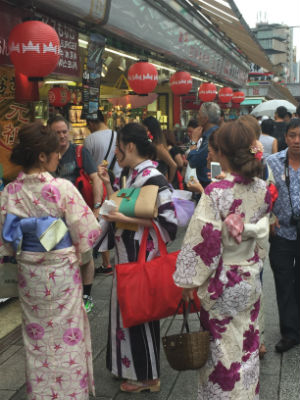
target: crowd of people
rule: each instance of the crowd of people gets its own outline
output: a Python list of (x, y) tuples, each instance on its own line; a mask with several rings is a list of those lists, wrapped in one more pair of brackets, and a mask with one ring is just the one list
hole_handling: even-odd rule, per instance
[[(69, 122), (59, 115), (49, 120), (46, 127), (37, 122), (25, 126), (21, 129), (10, 160), (23, 169), (15, 180), (7, 184), (1, 193), (0, 237), (0, 257), (14, 256), (18, 264), (18, 288), (23, 317), (22, 326), (26, 357), (27, 396), (29, 400), (47, 398), (71, 398), (75, 393), (77, 400), (88, 400), (89, 392), (94, 393), (94, 384), (90, 335), (87, 314), (93, 309), (92, 286), (94, 273), (113, 274), (109, 250), (115, 249), (115, 265), (137, 261), (141, 241), (145, 227), (150, 228), (147, 243), (147, 261), (160, 255), (154, 223), (166, 244), (175, 239), (178, 227), (176, 211), (172, 199), (173, 188), (192, 191), (196, 209), (189, 223), (177, 260), (174, 283), (181, 288), (183, 300), (192, 299), (196, 288), (201, 304), (201, 322), (204, 329), (210, 331), (210, 351), (208, 360), (199, 372), (198, 399), (259, 399), (259, 358), (265, 354), (262, 289), (263, 266), (268, 255), (274, 275), (279, 313), (281, 340), (274, 346), (277, 352), (283, 353), (299, 343), (299, 282), (300, 176), (300, 110), (287, 122), (288, 114), (284, 106), (276, 109), (275, 120), (265, 117), (260, 121), (250, 115), (242, 116), (232, 122), (224, 122), (218, 104), (210, 102), (201, 104), (197, 119), (189, 121), (187, 128), (188, 146), (184, 148), (172, 132), (162, 132), (158, 120), (149, 116), (141, 123), (129, 123), (117, 131), (108, 129), (100, 110), (96, 119), (86, 120), (91, 133), (82, 147), (71, 143)], [(114, 272), (111, 293), (106, 365), (112, 375), (123, 380), (120, 387), (123, 392), (160, 391), (160, 321), (151, 321), (128, 328), (124, 328), (117, 290), (117, 278)], [(137, 218), (115, 210), (104, 216), (99, 213), (103, 200), (121, 188), (141, 188), (148, 185), (157, 185), (157, 216), (153, 218)], [(92, 205), (88, 206), (76, 186), (77, 179), (84, 172), (92, 184)], [(221, 171), (212, 181), (210, 162), (220, 163)], [(100, 253), (103, 265), (95, 271), (94, 259)]]

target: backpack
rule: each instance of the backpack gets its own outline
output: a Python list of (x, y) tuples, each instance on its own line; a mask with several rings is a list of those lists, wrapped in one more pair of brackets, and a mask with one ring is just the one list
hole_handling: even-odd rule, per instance
[(75, 181), (75, 185), (82, 195), (88, 206), (92, 209), (93, 209), (94, 201), (92, 184), (88, 175), (84, 170), (83, 168), (82, 155), (82, 151), (83, 145), (79, 145), (77, 146), (76, 147), (76, 161), (79, 168), (79, 175)]

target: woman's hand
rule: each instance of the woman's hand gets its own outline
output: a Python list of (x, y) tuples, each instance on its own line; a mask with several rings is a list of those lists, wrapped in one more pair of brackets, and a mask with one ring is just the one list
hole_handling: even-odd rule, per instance
[(200, 182), (194, 180), (192, 181), (190, 180), (187, 184), (187, 189), (192, 192), (201, 193), (205, 192), (204, 191), (204, 189)]
[(110, 184), (110, 178), (108, 173), (107, 168), (100, 165), (99, 165), (97, 169), (98, 169), (98, 175), (101, 180), (102, 180), (105, 185), (105, 186)]
[(270, 225), (270, 234), (271, 236), (275, 236), (276, 234), (276, 228), (279, 229), (280, 227), (279, 221), (277, 217), (275, 215), (275, 222)]
[(183, 288), (182, 293), (182, 297), (184, 301), (186, 301), (193, 300), (194, 298), (194, 293), (193, 293), (195, 289), (196, 288)]
[(114, 211), (107, 215), (103, 215), (103, 218), (109, 222), (115, 222), (128, 223), (128, 217), (121, 213), (117, 211)]

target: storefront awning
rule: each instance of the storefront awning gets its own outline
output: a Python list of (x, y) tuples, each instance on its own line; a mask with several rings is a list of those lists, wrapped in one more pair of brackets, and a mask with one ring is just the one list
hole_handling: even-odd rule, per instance
[(262, 99), (254, 99), (248, 98), (250, 99), (246, 99), (239, 105), (244, 106), (257, 105), (261, 103), (264, 100)]
[[(245, 55), (252, 62), (272, 72), (273, 66), (263, 49), (258, 42), (233, 1), (231, 0), (204, 0), (206, 1), (198, 0), (192, 0), (193, 3), (199, 10), (206, 17), (236, 45)], [(228, 3), (225, 6), (224, 3)]]

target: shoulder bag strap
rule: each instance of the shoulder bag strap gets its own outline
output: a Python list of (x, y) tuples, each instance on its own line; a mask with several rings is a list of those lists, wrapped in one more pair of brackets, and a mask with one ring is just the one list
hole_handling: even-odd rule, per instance
[(107, 158), (110, 152), (114, 136), (114, 132), (112, 129), (112, 133), (108, 149), (104, 158), (104, 160), (107, 160)]
[(83, 146), (81, 145), (77, 145), (76, 148), (76, 161), (79, 168), (80, 169), (82, 169), (82, 163), (83, 165), (82, 158), (82, 150)]
[[(147, 240), (149, 232), (149, 227), (145, 227), (140, 245), (138, 257), (138, 261), (139, 263), (143, 263), (145, 262), (146, 254), (146, 248)], [(163, 256), (168, 254), (166, 246), (156, 225), (152, 222), (152, 224), (157, 236), (160, 255)]]

